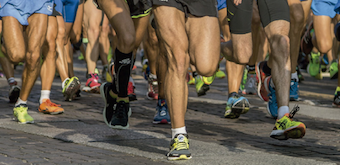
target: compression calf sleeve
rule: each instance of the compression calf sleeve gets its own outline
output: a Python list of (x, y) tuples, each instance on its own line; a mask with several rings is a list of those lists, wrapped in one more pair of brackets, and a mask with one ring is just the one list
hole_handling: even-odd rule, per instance
[(115, 74), (113, 84), (113, 92), (119, 95), (117, 96), (119, 97), (127, 97), (127, 88), (133, 64), (133, 56), (132, 52), (125, 54), (117, 49), (116, 48), (114, 57), (115, 69)]

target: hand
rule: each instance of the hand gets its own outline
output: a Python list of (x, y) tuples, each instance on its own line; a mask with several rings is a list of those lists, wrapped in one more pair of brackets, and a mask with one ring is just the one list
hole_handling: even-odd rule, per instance
[(242, 3), (242, 0), (233, 0), (235, 5), (237, 6)]

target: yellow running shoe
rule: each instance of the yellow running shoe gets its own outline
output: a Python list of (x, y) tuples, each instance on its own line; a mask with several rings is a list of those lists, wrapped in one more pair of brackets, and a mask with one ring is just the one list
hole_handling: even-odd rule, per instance
[(188, 135), (186, 134), (177, 134), (171, 141), (170, 146), (170, 150), (167, 154), (167, 159), (170, 160), (184, 160), (191, 159), (192, 157), (190, 152), (189, 151), (189, 144)]
[(79, 79), (77, 77), (73, 77), (66, 80), (65, 84), (61, 84), (64, 86), (62, 86), (63, 88), (62, 92), (64, 96), (66, 102), (67, 101), (72, 101), (73, 98), (80, 88), (81, 85)]
[(216, 77), (221, 79), (226, 77), (226, 74), (224, 72), (219, 69), (218, 70), (215, 74)]
[(296, 106), (291, 113), (288, 113), (280, 119), (277, 119), (275, 126), (273, 130), (270, 135), (270, 137), (280, 140), (286, 140), (290, 138), (296, 139), (301, 138), (305, 135), (306, 129), (305, 123), (294, 121), (292, 119), (294, 115), (299, 109), (299, 108), (300, 107)]
[(189, 76), (188, 85), (194, 85), (195, 83), (195, 79), (189, 72)]
[(13, 114), (15, 118), (18, 122), (19, 123), (21, 124), (34, 123), (34, 119), (27, 113), (28, 108), (26, 104), (21, 104), (17, 106), (13, 109)]
[(308, 65), (307, 68), (307, 72), (313, 77), (318, 76), (316, 75), (321, 74), (320, 65), (321, 60), (320, 59), (320, 52), (317, 53), (311, 52), (310, 56), (310, 60)]

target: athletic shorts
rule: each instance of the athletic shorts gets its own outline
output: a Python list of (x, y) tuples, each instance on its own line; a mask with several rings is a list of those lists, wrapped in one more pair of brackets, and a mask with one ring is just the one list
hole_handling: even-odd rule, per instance
[(227, 5), (226, 0), (217, 0), (217, 7), (218, 11), (227, 7)]
[(56, 8), (57, 11), (62, 14), (64, 21), (68, 23), (73, 23), (75, 20), (78, 7), (79, 3), (79, 0), (55, 0)]
[[(237, 6), (234, 4), (232, 0), (228, 0), (227, 3), (228, 11), (227, 15), (229, 22), (231, 34), (243, 34), (250, 33), (251, 31), (252, 14), (253, 8), (253, 0), (243, 0), (242, 3)], [(277, 20), (283, 20), (290, 21), (290, 13), (288, 4), (286, 0), (257, 0), (262, 26), (265, 27), (270, 23)]]
[(39, 13), (48, 15), (52, 15), (53, 9), (53, 0), (0, 0), (1, 7), (0, 10), (0, 17), (12, 16), (18, 20), (20, 24), (24, 25), (28, 25), (28, 20), (27, 22), (28, 17), (35, 13)]
[(217, 7), (217, 1), (215, 0), (166, 0), (168, 1), (162, 0), (153, 0), (153, 5), (167, 6), (174, 7), (181, 11), (185, 13), (186, 17), (190, 16), (187, 14), (190, 14), (194, 16), (201, 17), (206, 16), (217, 17), (217, 12), (218, 14)]
[(329, 16), (330, 18), (334, 18), (336, 14), (335, 10), (334, 10), (336, 5), (338, 1), (339, 0), (313, 0), (311, 5), (311, 9), (312, 9), (314, 15), (319, 16)]
[(152, 5), (151, 0), (137, 0), (139, 1), (133, 0), (126, 0), (126, 1), (128, 4), (130, 11), (131, 18), (138, 18), (146, 16), (151, 13)]
[(336, 4), (334, 9), (337, 14), (340, 14), (340, 2), (339, 0), (337, 4)]

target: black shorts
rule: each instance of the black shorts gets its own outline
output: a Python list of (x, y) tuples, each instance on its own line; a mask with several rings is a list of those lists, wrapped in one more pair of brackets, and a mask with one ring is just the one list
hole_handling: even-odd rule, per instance
[[(228, 12), (227, 16), (229, 21), (230, 30), (232, 34), (243, 34), (250, 33), (251, 31), (252, 12), (253, 8), (253, 0), (243, 0), (241, 4), (237, 6), (233, 3), (233, 0), (227, 0), (227, 4)], [(270, 23), (277, 20), (283, 20), (290, 21), (290, 13), (288, 4), (286, 0), (257, 0), (261, 22), (263, 27), (266, 27)]]
[(56, 5), (54, 3), (53, 10), (51, 16), (62, 16), (55, 8)]
[(217, 1), (215, 0), (153, 0), (153, 5), (167, 6), (174, 7), (181, 11), (185, 13), (185, 14), (187, 18), (189, 13), (190, 14), (194, 16), (201, 17), (206, 16), (217, 17), (217, 12), (218, 14), (217, 7)]
[[(137, 0), (139, 1), (133, 0), (126, 0), (126, 1), (128, 4), (130, 10), (130, 14), (132, 18), (138, 18), (146, 16), (151, 13), (152, 5), (151, 0)], [(135, 1), (137, 2), (134, 2)]]

